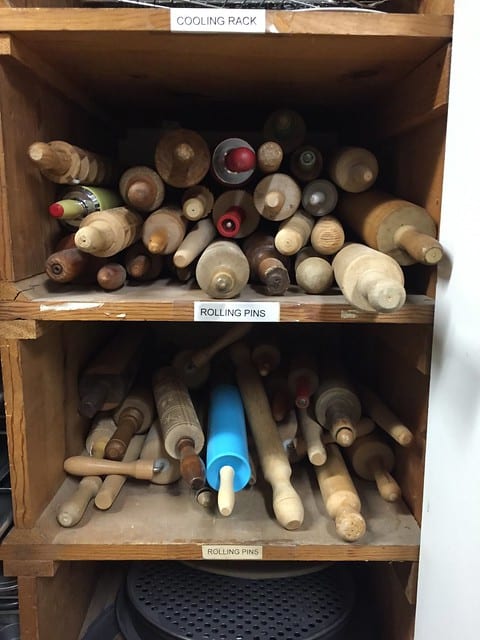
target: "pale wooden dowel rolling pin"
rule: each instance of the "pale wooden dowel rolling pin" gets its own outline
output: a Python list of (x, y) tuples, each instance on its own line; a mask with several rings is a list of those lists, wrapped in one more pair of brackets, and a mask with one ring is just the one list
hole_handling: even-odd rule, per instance
[(70, 498), (65, 501), (60, 507), (57, 513), (57, 520), (60, 525), (67, 528), (75, 526), (82, 518), (91, 500), (96, 496), (102, 485), (102, 479), (98, 476), (86, 476), (81, 479), (77, 488)]
[(204, 178), (210, 168), (210, 152), (207, 144), (203, 138), (195, 131), (184, 129), (178, 129), (162, 134), (155, 151), (155, 166), (160, 176), (166, 184), (178, 188), (187, 188), (197, 184)]
[(75, 245), (81, 250), (99, 257), (111, 257), (136, 242), (141, 236), (143, 221), (142, 215), (125, 207), (118, 207), (112, 209), (91, 213), (83, 219), (78, 230), (75, 235)]
[(359, 147), (345, 147), (338, 150), (331, 159), (329, 166), (329, 173), (332, 180), (335, 184), (345, 191), (353, 193), (357, 193), (365, 191), (371, 187), (377, 179), (378, 173), (378, 163), (376, 157), (369, 150)]
[(348, 471), (340, 451), (336, 444), (328, 444), (326, 448), (327, 452), (327, 461), (321, 466), (315, 467), (316, 476), (328, 515), (334, 520), (336, 531), (343, 540), (350, 542), (360, 539), (366, 533), (366, 524), (361, 512), (361, 501)]
[(143, 224), (142, 237), (143, 243), (151, 253), (165, 255), (174, 253), (178, 248), (185, 237), (186, 229), (186, 221), (182, 214), (181, 210), (175, 206), (165, 206), (150, 214)]
[(203, 185), (195, 185), (184, 192), (182, 199), (182, 212), (186, 219), (193, 221), (197, 221), (207, 216), (211, 213), (214, 202), (214, 197), (211, 191)]
[(271, 141), (267, 141), (260, 146), (257, 151), (257, 167), (262, 173), (269, 174), (277, 172), (281, 165), (283, 158), (283, 151), (281, 147), (278, 143)]
[(323, 429), (320, 424), (313, 419), (309, 414), (307, 409), (301, 409), (297, 408), (297, 414), (299, 427), (305, 443), (309, 460), (314, 466), (320, 466), (324, 464), (327, 456), (325, 446), (322, 440)]
[(237, 343), (230, 348), (231, 356), (236, 368), (236, 375), (243, 401), (245, 410), (255, 442), (264, 477), (271, 484), (273, 492), (273, 508), (277, 521), (285, 528), (291, 530), (299, 528), (303, 522), (304, 514), (304, 508), (300, 497), (291, 484), (291, 468), (277, 431), (277, 427), (273, 419), (267, 397), (260, 377), (250, 359), (250, 352), (244, 344)]
[(185, 237), (173, 255), (173, 262), (176, 267), (181, 268), (188, 267), (202, 252), (212, 241), (216, 236), (216, 230), (210, 218), (199, 220), (192, 228)]
[(320, 377), (320, 384), (314, 398), (315, 415), (319, 423), (331, 433), (337, 444), (346, 447), (350, 446), (356, 438), (355, 426), (361, 418), (361, 407), (359, 399), (341, 373), (325, 371)]
[(281, 223), (279, 230), (275, 236), (275, 247), (282, 254), (290, 256), (298, 253), (309, 241), (315, 220), (311, 215), (299, 209), (289, 218)]
[(223, 240), (218, 240), (209, 245), (199, 258), (196, 268), (195, 273), (198, 284), (203, 291), (213, 298), (220, 299), (229, 299), (238, 295), (247, 284), (250, 273), (249, 263), (244, 253), (233, 241)]
[(138, 479), (151, 481), (155, 474), (162, 470), (167, 463), (167, 460), (139, 460), (132, 462), (115, 461), (95, 458), (87, 456), (73, 456), (65, 460), (64, 465), (64, 470), (68, 473), (79, 476), (104, 475), (110, 475), (115, 474), (129, 476)]
[(265, 176), (256, 186), (253, 196), (255, 205), (260, 215), (270, 220), (279, 221), (285, 220), (291, 216), (298, 210), (301, 199), (301, 192), (300, 188), (294, 180), (286, 174), (280, 173), (276, 173)]
[(119, 190), (122, 197), (126, 204), (143, 213), (149, 213), (159, 208), (164, 200), (165, 188), (162, 180), (156, 171), (146, 166), (137, 166), (127, 169), (122, 175), (119, 182)]
[(360, 388), (361, 400), (366, 412), (380, 428), (384, 430), (389, 436), (402, 446), (408, 446), (413, 442), (414, 436), (410, 429), (405, 425), (401, 421), (391, 410), (374, 392), (362, 385)]

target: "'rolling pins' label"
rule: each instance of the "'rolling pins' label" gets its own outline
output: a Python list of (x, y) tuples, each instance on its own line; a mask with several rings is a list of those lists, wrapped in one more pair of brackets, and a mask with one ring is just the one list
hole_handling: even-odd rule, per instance
[(280, 303), (276, 302), (236, 302), (230, 301), (216, 302), (196, 301), (194, 304), (194, 321), (199, 322), (203, 321), (210, 322), (279, 322), (280, 318)]
[(201, 9), (179, 8), (170, 9), (170, 28), (172, 32), (199, 32), (203, 33), (207, 32), (220, 33), (264, 33), (266, 29), (266, 11), (261, 9), (220, 9), (214, 8), (210, 9), (206, 8)]
[(225, 545), (202, 545), (202, 558), (206, 560), (223, 560), (227, 559), (244, 560), (261, 560), (263, 556), (263, 546), (257, 546)]

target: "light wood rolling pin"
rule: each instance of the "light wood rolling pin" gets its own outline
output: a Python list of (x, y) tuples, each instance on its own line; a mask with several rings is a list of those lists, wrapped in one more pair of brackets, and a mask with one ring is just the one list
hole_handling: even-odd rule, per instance
[(312, 247), (321, 255), (332, 255), (338, 252), (345, 244), (345, 235), (343, 227), (339, 220), (335, 217), (330, 215), (325, 215), (316, 222), (312, 230), (310, 239)]
[(140, 214), (125, 207), (118, 207), (113, 209), (91, 213), (83, 219), (78, 230), (75, 235), (75, 244), (81, 250), (99, 257), (110, 257), (118, 253), (138, 240), (141, 235), (143, 220)]
[(138, 241), (126, 250), (124, 256), (124, 262), (128, 275), (135, 280), (142, 281), (155, 280), (160, 276), (163, 265), (163, 256), (156, 254), (152, 254), (144, 245), (142, 241)]
[(390, 473), (393, 469), (395, 464), (395, 458), (392, 449), (381, 439), (373, 433), (358, 439), (346, 451), (347, 456), (355, 472), (359, 477), (376, 483), (378, 491), (382, 498), (389, 502), (393, 502), (398, 501), (401, 497), (401, 490), (396, 480), (392, 477)]
[(279, 143), (285, 153), (289, 153), (293, 151), (303, 143), (306, 133), (306, 125), (301, 115), (296, 111), (282, 108), (271, 113), (268, 117), (263, 128), (263, 135), (266, 140), (272, 140)]
[(319, 385), (319, 380), (317, 372), (317, 365), (315, 357), (305, 353), (301, 353), (293, 357), (290, 366), (288, 377), (288, 386), (294, 398), (295, 406), (301, 409), (305, 409), (309, 406), (311, 397), (315, 392)]
[(214, 197), (211, 191), (206, 187), (202, 185), (195, 185), (184, 192), (182, 199), (182, 211), (185, 218), (192, 221), (197, 221), (209, 215), (213, 209)]
[(260, 146), (257, 151), (257, 166), (260, 171), (265, 174), (276, 173), (280, 167), (283, 160), (283, 151), (281, 146), (277, 143), (273, 141), (267, 141)]
[(99, 268), (96, 277), (97, 283), (103, 290), (110, 291), (114, 291), (120, 289), (125, 284), (127, 277), (127, 273), (123, 265), (118, 263), (110, 262)]
[(140, 459), (153, 460), (165, 459), (168, 463), (163, 469), (154, 475), (151, 481), (154, 484), (163, 485), (170, 484), (177, 481), (181, 477), (180, 470), (180, 465), (178, 460), (173, 458), (166, 452), (163, 440), (160, 434), (160, 427), (157, 419), (146, 434), (142, 449), (140, 453)]
[(360, 389), (361, 398), (365, 411), (380, 428), (384, 431), (399, 444), (405, 447), (410, 445), (414, 439), (414, 435), (379, 397), (374, 392), (362, 385)]
[(217, 198), (213, 207), (212, 218), (218, 232), (221, 236), (229, 238), (243, 238), (251, 234), (258, 227), (260, 220), (260, 216), (254, 204), (252, 196), (246, 191), (238, 189), (234, 189), (225, 192)]
[(273, 495), (273, 507), (276, 518), (280, 525), (289, 530), (293, 530), (299, 528), (303, 522), (304, 510), (301, 499), (291, 484), (291, 468), (279, 437), (276, 424), (273, 419), (267, 397), (260, 377), (250, 360), (250, 353), (247, 347), (241, 343), (237, 343), (230, 348), (231, 356), (236, 368), (236, 375), (243, 401), (245, 410), (255, 442), (264, 477), (272, 485)]
[(358, 397), (341, 373), (337, 373), (334, 369), (327, 368), (320, 376), (320, 384), (313, 401), (316, 417), (321, 426), (331, 433), (337, 444), (343, 447), (351, 446), (356, 437), (355, 426), (361, 418), (361, 405)]
[(246, 238), (243, 244), (243, 249), (249, 264), (252, 280), (256, 279), (265, 286), (265, 291), (266, 295), (283, 295), (287, 290), (290, 285), (290, 278), (288, 269), (289, 263), (288, 257), (281, 254), (275, 249), (273, 237), (262, 232), (258, 231)]
[(142, 238), (144, 244), (151, 253), (164, 255), (174, 253), (179, 247), (185, 236), (187, 225), (180, 209), (175, 206), (164, 206), (148, 216), (143, 225)]
[(188, 188), (201, 182), (209, 170), (210, 164), (210, 152), (207, 144), (203, 138), (195, 131), (184, 129), (178, 129), (162, 134), (155, 151), (155, 166), (160, 176), (166, 184), (178, 188)]
[(120, 178), (119, 185), (119, 190), (122, 197), (126, 204), (140, 212), (145, 213), (149, 213), (159, 208), (164, 200), (165, 192), (165, 188), (162, 180), (156, 171), (146, 166), (136, 166), (128, 169), (124, 172)]
[(320, 294), (329, 289), (333, 283), (333, 269), (329, 262), (317, 254), (313, 247), (306, 247), (298, 253), (295, 262), (295, 276), (297, 285), (304, 291), (309, 294)]
[(71, 475), (83, 476), (102, 475), (112, 475), (112, 474), (129, 476), (138, 479), (151, 481), (155, 473), (157, 473), (168, 463), (164, 460), (138, 460), (134, 462), (128, 462), (107, 460), (84, 456), (73, 456), (65, 460), (64, 465), (64, 470)]
[(233, 298), (239, 294), (247, 284), (250, 273), (249, 263), (244, 253), (234, 242), (226, 240), (215, 241), (207, 247), (198, 260), (195, 273), (198, 284), (203, 291), (213, 298), (220, 299)]
[(252, 350), (251, 357), (253, 363), (256, 367), (260, 376), (264, 377), (268, 375), (279, 367), (281, 360), (281, 354), (279, 349), (276, 345), (268, 343), (261, 343), (254, 346)]
[(394, 259), (364, 245), (352, 243), (347, 245), (339, 251), (332, 263), (335, 279), (343, 294), (349, 303), (363, 311), (388, 313), (395, 312), (403, 306), (406, 300), (406, 292), (404, 288), (404, 275), (402, 269)]
[(298, 209), (301, 201), (301, 191), (299, 186), (291, 177), (286, 174), (280, 173), (275, 173), (265, 176), (256, 186), (253, 194), (254, 204), (261, 216), (269, 220), (277, 221), (281, 221), (286, 219), (293, 215)]
[(346, 192), (357, 193), (365, 191), (371, 187), (377, 179), (378, 173), (378, 163), (376, 157), (369, 150), (359, 147), (345, 147), (338, 150), (332, 158), (329, 164), (329, 174), (333, 182)]
[(307, 409), (297, 409), (297, 413), (299, 428), (305, 442), (308, 458), (312, 465), (316, 466), (320, 466), (325, 463), (327, 456), (325, 446), (322, 440), (323, 429), (319, 423), (310, 416)]
[(333, 183), (324, 179), (318, 179), (308, 183), (303, 189), (302, 196), (302, 206), (307, 212), (316, 217), (320, 217), (328, 214), (335, 210), (338, 200), (338, 191)]
[(399, 199), (377, 190), (371, 190), (365, 193), (356, 195), (348, 194), (343, 194), (339, 200), (337, 211), (341, 220), (357, 233), (367, 245), (392, 257), (402, 266), (410, 265), (418, 262), (428, 265), (435, 265), (443, 258), (443, 248), (435, 237), (437, 232), (435, 222), (424, 208), (407, 201)]
[(174, 368), (170, 366), (158, 368), (153, 377), (153, 389), (160, 427), (166, 450), (169, 456), (180, 460), (180, 470), (183, 478), (191, 488), (197, 489), (205, 484), (205, 470), (204, 463), (198, 455), (204, 446), (205, 438), (199, 421), (186, 386), (180, 378)]
[(206, 218), (198, 221), (187, 234), (173, 255), (173, 262), (176, 267), (180, 268), (184, 268), (190, 265), (204, 250), (213, 240), (217, 235), (215, 227), (210, 219)]
[(63, 527), (67, 528), (75, 526), (82, 518), (90, 502), (97, 494), (102, 484), (102, 479), (98, 476), (86, 476), (81, 479), (77, 488), (70, 498), (65, 501), (60, 507), (57, 513), (57, 522)]
[(309, 242), (311, 234), (315, 221), (311, 215), (300, 209), (295, 212), (293, 216), (282, 222), (278, 231), (275, 236), (275, 246), (278, 251), (284, 255), (290, 256), (296, 254)]
[(301, 182), (307, 182), (315, 180), (321, 173), (323, 166), (323, 159), (321, 153), (316, 147), (310, 145), (306, 145), (297, 148), (290, 157), (290, 170), (294, 177)]
[(337, 533), (344, 541), (353, 542), (361, 538), (366, 533), (366, 524), (361, 512), (361, 501), (348, 471), (340, 451), (336, 444), (326, 444), (327, 460), (323, 465), (315, 467), (316, 474), (321, 493), (328, 515), (334, 520)]
[(115, 431), (117, 427), (110, 413), (101, 413), (95, 416), (90, 432), (87, 436), (85, 446), (86, 446), (87, 454), (96, 458), (103, 458), (106, 445)]
[(50, 255), (45, 262), (45, 271), (50, 280), (61, 283), (93, 284), (96, 280), (98, 271), (106, 262), (106, 258), (99, 258), (74, 247), (60, 250)]

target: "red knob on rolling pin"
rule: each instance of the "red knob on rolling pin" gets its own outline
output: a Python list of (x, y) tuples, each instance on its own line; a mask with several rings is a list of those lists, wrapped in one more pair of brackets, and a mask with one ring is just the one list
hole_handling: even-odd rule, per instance
[(237, 173), (251, 171), (255, 169), (256, 163), (256, 156), (253, 150), (247, 147), (237, 147), (228, 152), (225, 157), (225, 165), (229, 171)]
[(218, 219), (216, 225), (217, 230), (223, 237), (235, 237), (240, 230), (241, 225), (245, 217), (245, 211), (240, 207), (236, 206), (232, 206), (222, 215)]

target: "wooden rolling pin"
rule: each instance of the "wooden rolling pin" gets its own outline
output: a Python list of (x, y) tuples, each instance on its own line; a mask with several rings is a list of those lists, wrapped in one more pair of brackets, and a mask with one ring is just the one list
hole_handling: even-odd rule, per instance
[(282, 148), (285, 153), (289, 153), (293, 151), (303, 143), (306, 133), (306, 127), (305, 122), (298, 112), (288, 109), (282, 108), (271, 113), (264, 124), (263, 133), (265, 139), (277, 142)]
[(305, 409), (309, 406), (311, 397), (315, 392), (319, 385), (319, 380), (317, 372), (317, 365), (315, 357), (305, 353), (297, 355), (292, 359), (288, 376), (288, 386), (293, 396), (296, 408)]
[[(355, 426), (356, 439), (367, 435), (371, 433), (375, 430), (375, 424), (372, 419), (367, 416), (362, 416)], [(323, 444), (336, 443), (335, 439), (333, 437), (330, 432), (324, 431), (323, 430), (322, 437)]]
[(435, 265), (443, 258), (443, 248), (435, 238), (436, 234), (436, 224), (425, 209), (419, 206), (376, 190), (371, 190), (359, 195), (343, 194), (339, 201), (338, 208), (338, 214), (343, 222), (355, 231), (367, 245), (392, 257), (401, 265), (405, 266), (418, 262), (428, 265)]
[(288, 269), (289, 262), (287, 257), (282, 255), (275, 249), (274, 242), (274, 238), (262, 232), (257, 231), (246, 239), (243, 244), (243, 249), (247, 259), (252, 276), (266, 286), (266, 295), (283, 295), (287, 290), (290, 284), (290, 279)]
[(238, 138), (230, 138), (220, 142), (215, 148), (212, 154), (211, 170), (214, 178), (224, 186), (233, 187), (237, 187), (245, 184), (252, 176), (254, 172), (256, 164), (256, 155), (254, 150), (249, 143), (242, 139)]
[(287, 380), (288, 372), (282, 368), (275, 371), (265, 379), (267, 393), (270, 403), (272, 416), (276, 422), (282, 421), (290, 410), (294, 407), (294, 402), (288, 386)]
[(395, 458), (392, 449), (381, 439), (375, 433), (359, 438), (357, 438), (353, 445), (346, 450), (347, 456), (351, 463), (353, 469), (360, 478), (371, 481), (375, 481), (379, 493), (383, 499), (389, 502), (395, 502), (401, 498), (401, 490), (398, 484), (390, 473), (393, 469), (395, 464)]
[(318, 255), (312, 247), (306, 247), (299, 252), (295, 261), (295, 276), (297, 285), (304, 291), (309, 294), (321, 294), (332, 286), (333, 282), (333, 270), (329, 262)]
[(164, 255), (173, 253), (177, 250), (184, 238), (187, 228), (185, 219), (182, 214), (181, 210), (175, 206), (165, 206), (151, 213), (145, 221), (143, 226), (142, 239), (144, 244), (151, 253)]
[(381, 399), (372, 391), (361, 384), (360, 388), (361, 400), (366, 412), (378, 426), (382, 429), (401, 446), (408, 446), (413, 442), (414, 436), (410, 429), (401, 422), (401, 421)]
[(216, 354), (232, 344), (246, 336), (252, 328), (254, 324), (247, 322), (242, 322), (234, 325), (228, 329), (218, 338), (214, 340), (211, 344), (206, 347), (201, 348), (192, 352), (191, 361), (192, 366), (197, 367), (201, 367), (210, 362)]
[(289, 530), (297, 529), (301, 526), (304, 516), (304, 511), (302, 501), (290, 482), (291, 468), (279, 437), (276, 424), (273, 419), (267, 397), (260, 377), (251, 362), (248, 348), (243, 343), (237, 343), (229, 349), (236, 368), (236, 377), (243, 401), (245, 410), (255, 442), (264, 477), (271, 484), (273, 492), (273, 507), (276, 518), (280, 525)]
[(179, 268), (185, 268), (191, 264), (213, 240), (216, 236), (216, 229), (210, 219), (201, 219), (196, 223), (185, 237), (173, 255), (173, 261), (175, 266)]
[(75, 247), (63, 249), (52, 254), (48, 257), (45, 263), (45, 271), (50, 280), (61, 283), (93, 284), (96, 280), (98, 271), (106, 262), (106, 258), (99, 258), (90, 254), (85, 253)]
[(170, 484), (177, 481), (181, 477), (180, 470), (180, 465), (178, 460), (171, 457), (167, 454), (163, 441), (160, 435), (160, 427), (157, 419), (152, 425), (146, 435), (142, 449), (140, 453), (140, 459), (153, 460), (165, 459), (168, 463), (163, 469), (154, 475), (151, 482), (155, 484), (162, 485)]
[(393, 312), (401, 308), (406, 300), (406, 293), (404, 287), (404, 277), (402, 269), (393, 258), (364, 245), (352, 243), (343, 247), (335, 257), (332, 264), (336, 280), (343, 294), (349, 303), (361, 310), (372, 312)]
[(206, 176), (210, 166), (210, 153), (207, 143), (199, 134), (191, 130), (183, 129), (178, 129), (162, 134), (155, 151), (155, 165), (158, 173), (165, 183), (176, 188), (187, 188), (197, 184)]
[(333, 183), (324, 179), (317, 179), (305, 185), (302, 194), (302, 206), (307, 212), (316, 217), (320, 217), (331, 213), (336, 207), (338, 199), (338, 191)]
[(96, 458), (103, 458), (106, 446), (117, 427), (110, 413), (100, 413), (95, 417), (90, 431), (86, 439), (86, 446), (87, 454)]
[(342, 226), (338, 219), (330, 215), (325, 215), (318, 220), (312, 229), (310, 241), (312, 246), (319, 255), (332, 255), (338, 252), (344, 246), (345, 240), (345, 234)]
[(157, 172), (146, 166), (136, 166), (128, 169), (122, 174), (119, 184), (119, 190), (122, 197), (126, 204), (140, 212), (145, 213), (149, 213), (159, 208), (164, 200), (165, 192), (164, 184)]
[(346, 192), (357, 193), (365, 191), (371, 187), (377, 179), (378, 173), (378, 163), (376, 157), (369, 150), (359, 147), (345, 147), (338, 150), (331, 159), (329, 166), (329, 174), (333, 182)]
[(187, 389), (174, 368), (170, 366), (158, 368), (153, 377), (153, 390), (161, 430), (166, 450), (168, 455), (180, 461), (180, 470), (182, 477), (192, 489), (197, 489), (205, 484), (205, 470), (204, 463), (198, 455), (204, 446), (205, 438), (199, 421)]
[(280, 167), (283, 160), (283, 151), (280, 145), (273, 141), (267, 141), (260, 146), (257, 151), (257, 166), (260, 171), (265, 174), (276, 173)]
[(305, 443), (309, 460), (314, 466), (320, 466), (325, 463), (327, 456), (325, 446), (322, 440), (323, 428), (311, 417), (306, 409), (297, 409), (298, 424)]
[(280, 173), (275, 173), (266, 176), (258, 183), (254, 191), (253, 197), (255, 206), (261, 216), (269, 220), (278, 221), (284, 220), (290, 217), (298, 210), (301, 200), (301, 191), (298, 185), (291, 177), (286, 174)]
[(118, 253), (135, 242), (140, 238), (143, 223), (143, 219), (140, 214), (125, 207), (118, 207), (112, 209), (91, 213), (83, 219), (78, 230), (75, 235), (75, 243), (78, 248), (85, 252), (101, 257), (110, 257)]
[(296, 149), (290, 157), (290, 171), (297, 180), (301, 182), (307, 182), (315, 180), (321, 173), (323, 166), (323, 159), (321, 153), (316, 147), (309, 145), (304, 145)]
[(355, 426), (361, 418), (361, 407), (360, 402), (356, 394), (342, 375), (329, 368), (323, 372), (320, 378), (320, 384), (314, 398), (314, 407), (317, 420), (325, 429), (331, 433), (337, 444), (347, 447), (352, 445), (356, 437)]
[(280, 351), (276, 345), (268, 343), (260, 343), (253, 347), (251, 357), (253, 363), (257, 369), (258, 373), (263, 377), (267, 376), (279, 367), (281, 360), (281, 356)]
[(238, 295), (248, 282), (250, 271), (248, 260), (240, 248), (232, 241), (223, 240), (213, 242), (207, 247), (198, 260), (195, 273), (198, 284), (203, 291), (213, 298), (232, 298)]
[(127, 273), (123, 265), (118, 263), (110, 262), (100, 268), (97, 273), (96, 279), (99, 286), (106, 291), (114, 291), (120, 289), (125, 284), (127, 277)]
[(219, 196), (215, 202), (212, 215), (213, 221), (218, 232), (221, 236), (229, 238), (243, 238), (251, 234), (257, 228), (260, 221), (260, 216), (254, 204), (252, 196), (246, 191), (237, 189), (224, 192)]
[(73, 456), (65, 460), (64, 465), (64, 470), (71, 475), (81, 476), (104, 475), (123, 475), (132, 477), (136, 479), (151, 481), (155, 473), (158, 473), (167, 463), (163, 460), (138, 460), (134, 462), (129, 462), (106, 460), (85, 456)]
[(182, 380), (189, 389), (196, 389), (202, 387), (207, 381), (210, 375), (210, 367), (208, 361), (203, 365), (195, 366), (192, 361), (192, 356), (194, 352), (191, 350), (182, 350), (177, 353), (172, 361), (172, 365), (175, 369)]
[(275, 236), (275, 247), (281, 254), (290, 256), (299, 252), (308, 242), (315, 222), (313, 217), (299, 208), (292, 216), (281, 223), (279, 230)]
[(202, 185), (195, 185), (184, 192), (182, 199), (182, 212), (184, 217), (192, 221), (197, 221), (209, 215), (212, 210), (214, 202), (214, 197), (209, 189)]
[(366, 524), (361, 512), (361, 504), (360, 499), (346, 466), (338, 446), (333, 444), (326, 445), (327, 459), (323, 465), (315, 467), (317, 479), (325, 506), (328, 514), (335, 522), (336, 531), (343, 540), (350, 542), (360, 539), (366, 533)]
[(81, 479), (77, 488), (71, 497), (64, 502), (60, 507), (57, 513), (57, 522), (62, 526), (67, 528), (75, 526), (82, 518), (91, 500), (96, 496), (102, 485), (102, 479), (98, 476), (86, 476)]
[(125, 251), (124, 258), (124, 262), (127, 273), (132, 278), (139, 281), (155, 280), (160, 276), (163, 265), (163, 256), (151, 253), (145, 246), (141, 240), (132, 245)]

